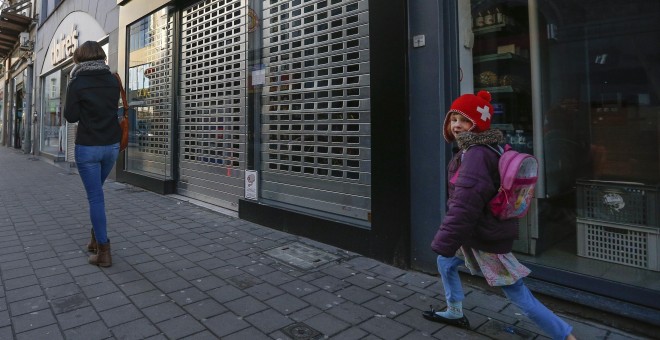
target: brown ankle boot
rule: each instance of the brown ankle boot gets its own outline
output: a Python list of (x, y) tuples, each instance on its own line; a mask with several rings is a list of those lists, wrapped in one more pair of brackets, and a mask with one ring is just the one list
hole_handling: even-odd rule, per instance
[(87, 249), (89, 252), (96, 253), (97, 251), (97, 243), (95, 237), (94, 231), (95, 230), (91, 229), (91, 238), (88, 244), (87, 245)]
[(108, 267), (112, 265), (112, 260), (110, 252), (110, 242), (104, 244), (98, 244), (98, 250), (97, 254), (89, 256), (88, 261), (91, 264), (103, 267)]

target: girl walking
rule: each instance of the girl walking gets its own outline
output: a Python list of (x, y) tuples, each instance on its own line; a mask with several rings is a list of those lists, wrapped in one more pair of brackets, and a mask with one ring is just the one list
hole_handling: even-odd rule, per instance
[(557, 316), (536, 299), (522, 281), (531, 271), (519, 262), (511, 252), (514, 240), (518, 237), (518, 227), (515, 220), (499, 221), (491, 212), (487, 204), (495, 195), (499, 187), (498, 156), (488, 145), (495, 147), (505, 141), (500, 130), (490, 130), (493, 108), (490, 103), (491, 97), (488, 91), (480, 91), (477, 95), (467, 94), (459, 97), (452, 104), (444, 122), (443, 131), (445, 140), (450, 143), (456, 141), (458, 145), (458, 151), (448, 166), (449, 194), (447, 213), (434, 238), (431, 247), (438, 254), (437, 264), (445, 292), (447, 307), (444, 311), (423, 311), (423, 317), (431, 321), (449, 324), (469, 329), (469, 322), (463, 313), (462, 302), (465, 298), (457, 267), (464, 264), (472, 274), (481, 272), (489, 285), (501, 287), (507, 297), (544, 331), (554, 339), (574, 339), (571, 326)]

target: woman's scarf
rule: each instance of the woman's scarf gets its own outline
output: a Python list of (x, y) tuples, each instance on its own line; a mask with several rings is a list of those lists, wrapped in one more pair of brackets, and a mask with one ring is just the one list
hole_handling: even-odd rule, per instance
[(81, 62), (76, 64), (71, 71), (70, 76), (70, 81), (74, 80), (80, 72), (87, 71), (110, 70), (109, 66), (106, 64), (104, 60), (94, 60), (90, 61)]

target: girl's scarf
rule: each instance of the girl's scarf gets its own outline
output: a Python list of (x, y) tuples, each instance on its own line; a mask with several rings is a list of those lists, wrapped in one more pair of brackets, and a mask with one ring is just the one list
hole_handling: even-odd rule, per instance
[(460, 150), (465, 150), (471, 146), (476, 145), (501, 144), (504, 142), (504, 137), (501, 131), (496, 129), (491, 129), (481, 132), (472, 132), (468, 131), (461, 133), (456, 136), (457, 144)]

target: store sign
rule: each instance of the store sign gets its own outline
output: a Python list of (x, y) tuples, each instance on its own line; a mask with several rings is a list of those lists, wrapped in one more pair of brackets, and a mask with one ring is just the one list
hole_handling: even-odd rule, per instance
[(59, 39), (54, 39), (52, 43), (51, 50), (51, 60), (53, 65), (56, 65), (65, 60), (73, 56), (74, 52), (79, 44), (78, 39), (79, 33), (75, 24), (69, 34), (62, 33)]

